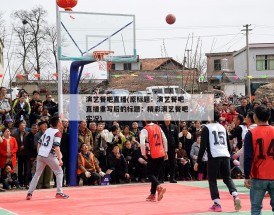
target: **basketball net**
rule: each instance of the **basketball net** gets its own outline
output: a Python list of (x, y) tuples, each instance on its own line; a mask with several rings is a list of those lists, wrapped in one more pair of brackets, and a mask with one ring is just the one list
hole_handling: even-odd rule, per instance
[(93, 53), (93, 57), (97, 62), (99, 66), (99, 70), (102, 71), (110, 71), (112, 67), (112, 59), (114, 52), (115, 51), (94, 51)]

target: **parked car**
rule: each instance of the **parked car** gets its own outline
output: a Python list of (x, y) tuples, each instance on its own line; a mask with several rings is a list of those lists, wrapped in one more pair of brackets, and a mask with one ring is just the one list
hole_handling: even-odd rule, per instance
[(120, 96), (125, 96), (129, 95), (129, 91), (125, 89), (109, 89), (111, 90), (107, 90), (106, 93), (108, 94), (112, 94), (113, 96), (117, 96), (115, 95)]
[(174, 95), (183, 94), (186, 100), (187, 100), (191, 99), (191, 95), (188, 93), (183, 89), (178, 86), (149, 86), (151, 87), (147, 87), (146, 90), (147, 93), (152, 95), (156, 94), (157, 95)]

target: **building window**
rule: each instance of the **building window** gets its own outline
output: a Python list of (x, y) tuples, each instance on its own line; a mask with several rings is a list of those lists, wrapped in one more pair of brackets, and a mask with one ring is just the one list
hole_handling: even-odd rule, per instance
[(124, 63), (124, 70), (131, 70), (131, 63)]
[(113, 63), (111, 65), (111, 71), (116, 70), (116, 65), (117, 64)]
[(256, 69), (257, 71), (270, 70), (274, 70), (274, 55), (257, 55), (256, 58)]
[(218, 71), (221, 70), (221, 60), (214, 60), (214, 71)]
[(164, 93), (167, 94), (173, 94), (173, 88), (164, 88)]

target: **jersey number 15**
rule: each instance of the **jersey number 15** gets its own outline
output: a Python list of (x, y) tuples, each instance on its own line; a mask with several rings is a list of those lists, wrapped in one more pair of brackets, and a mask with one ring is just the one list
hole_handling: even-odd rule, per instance
[(225, 133), (223, 132), (218, 132), (217, 134), (217, 131), (212, 131), (212, 133), (214, 137), (214, 145), (225, 145)]

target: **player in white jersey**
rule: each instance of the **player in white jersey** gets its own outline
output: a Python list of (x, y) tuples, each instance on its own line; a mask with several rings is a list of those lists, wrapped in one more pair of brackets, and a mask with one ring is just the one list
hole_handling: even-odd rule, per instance
[(62, 156), (60, 149), (60, 144), (62, 135), (60, 131), (62, 127), (62, 123), (59, 117), (52, 117), (50, 123), (52, 127), (47, 129), (38, 142), (37, 148), (38, 152), (37, 161), (36, 171), (34, 176), (30, 184), (27, 195), (26, 199), (29, 200), (32, 198), (32, 194), (36, 188), (39, 178), (47, 164), (53, 171), (56, 177), (57, 186), (57, 190), (56, 197), (57, 198), (67, 199), (69, 196), (63, 193), (62, 187), (63, 175), (63, 171), (61, 167), (63, 165)]
[(240, 200), (238, 196), (237, 190), (233, 181), (231, 178), (230, 169), (230, 146), (227, 132), (225, 128), (219, 122), (220, 114), (216, 110), (214, 113), (214, 120), (212, 121), (203, 128), (201, 134), (201, 142), (197, 162), (194, 167), (194, 171), (198, 171), (198, 166), (202, 161), (203, 156), (206, 150), (208, 154), (208, 179), (211, 197), (214, 203), (210, 208), (211, 211), (218, 212), (222, 211), (221, 205), (219, 203), (220, 198), (218, 189), (217, 184), (217, 176), (219, 171), (224, 182), (228, 188), (230, 193), (233, 197), (235, 210), (241, 210), (241, 204)]

